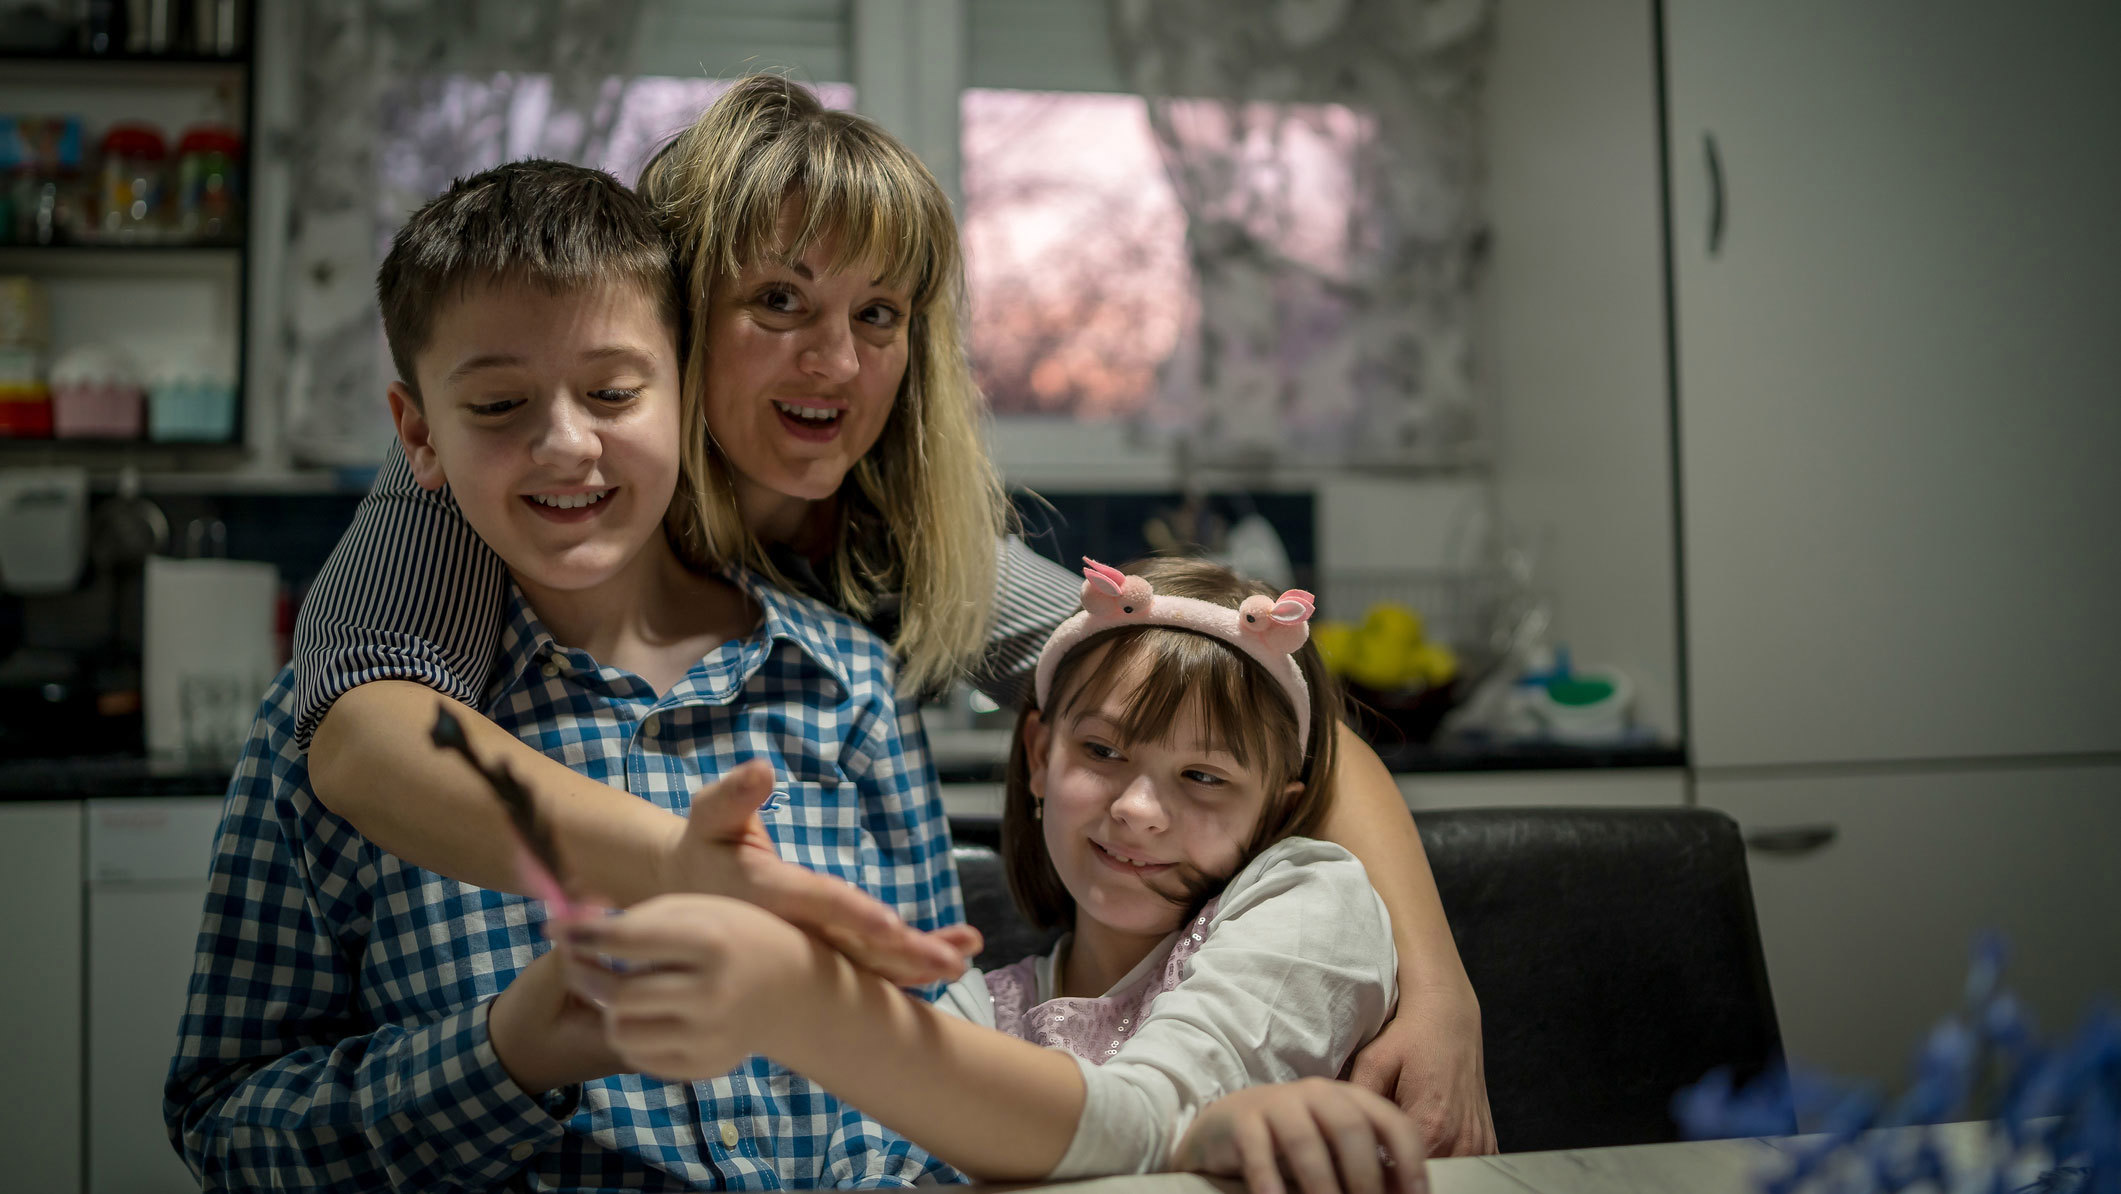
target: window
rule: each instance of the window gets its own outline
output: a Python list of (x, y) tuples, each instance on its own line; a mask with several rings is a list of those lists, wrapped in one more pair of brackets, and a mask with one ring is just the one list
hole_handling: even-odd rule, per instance
[[(1203, 305), (1188, 247), (1188, 214), (1170, 178), (1145, 99), (1129, 94), (974, 88), (964, 92), (961, 105), (963, 214), (972, 310), (971, 350), (982, 385), (999, 415), (1064, 415), (1087, 420), (1154, 413), (1160, 369), (1199, 335)], [(1370, 130), (1360, 115), (1337, 104), (1227, 106), (1201, 101), (1169, 106), (1173, 135), (1185, 145), (1211, 144), (1230, 176), (1193, 215), (1202, 234), (1227, 225), (1253, 238), (1285, 273), (1266, 318), (1279, 329), (1277, 351), (1288, 359), (1330, 342), (1350, 315), (1333, 288), (1352, 263), (1356, 154)]]

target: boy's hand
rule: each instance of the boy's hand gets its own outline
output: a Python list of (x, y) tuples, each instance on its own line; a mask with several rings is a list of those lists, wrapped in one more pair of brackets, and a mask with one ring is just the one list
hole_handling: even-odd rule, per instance
[(754, 904), (823, 939), (856, 963), (899, 985), (914, 985), (956, 978), (982, 946), (979, 933), (968, 925), (952, 926), (925, 934), (910, 928), (892, 908), (844, 880), (811, 871), (780, 858), (756, 811), (772, 795), (773, 771), (763, 760), (750, 760), (695, 792), (686, 825), (666, 857), (663, 890), (727, 896)]
[(769, 1052), (783, 1029), (808, 1023), (801, 1006), (809, 986), (821, 981), (814, 971), (823, 948), (786, 921), (742, 901), (717, 896), (676, 894), (651, 898), (616, 916), (575, 921), (558, 930), (570, 990), (602, 1011), (604, 1036), (626, 1068), (667, 1080), (699, 1080), (725, 1074), (749, 1055)]
[(521, 1089), (534, 1095), (569, 1084), (590, 1081), (626, 1071), (626, 1066), (606, 1040), (603, 1022), (598, 1010), (569, 991), (561, 959), (556, 949), (537, 959), (496, 996), (488, 1014), (489, 1039), (502, 1066)]
[(1248, 1088), (1212, 1102), (1197, 1117), (1173, 1154), (1174, 1168), (1244, 1179), (1251, 1194), (1285, 1194), (1284, 1172), (1293, 1177), (1303, 1194), (1425, 1194), (1427, 1185), (1421, 1139), (1413, 1121), (1382, 1097), (1347, 1083), (1316, 1077), (1289, 1083)]

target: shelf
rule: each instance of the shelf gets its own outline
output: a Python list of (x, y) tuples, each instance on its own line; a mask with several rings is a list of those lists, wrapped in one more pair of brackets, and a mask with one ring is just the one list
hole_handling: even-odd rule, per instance
[(241, 241), (185, 242), (166, 241), (162, 242), (62, 242), (45, 244), (0, 242), (0, 254), (115, 254), (138, 253), (240, 253), (247, 246)]
[(26, 65), (140, 67), (213, 67), (234, 70), (247, 68), (249, 60), (247, 54), (149, 53), (126, 52), (95, 54), (75, 49), (37, 52), (20, 50), (0, 51), (0, 65), (11, 66)]

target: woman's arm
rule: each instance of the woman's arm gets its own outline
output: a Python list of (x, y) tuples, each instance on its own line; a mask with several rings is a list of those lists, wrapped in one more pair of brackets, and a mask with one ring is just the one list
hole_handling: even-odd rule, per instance
[(1419, 1122), (1430, 1156), (1471, 1155), (1495, 1151), (1495, 1135), (1485, 1087), (1480, 1014), (1477, 998), (1460, 960), (1418, 832), (1394, 780), (1373, 749), (1343, 723), (1337, 745), (1338, 761), (1332, 805), (1319, 836), (1342, 845), (1361, 860), (1390, 915), (1394, 941), (1399, 953), (1399, 1003), (1395, 1018), (1356, 1058), (1350, 1079), (1394, 1100)]

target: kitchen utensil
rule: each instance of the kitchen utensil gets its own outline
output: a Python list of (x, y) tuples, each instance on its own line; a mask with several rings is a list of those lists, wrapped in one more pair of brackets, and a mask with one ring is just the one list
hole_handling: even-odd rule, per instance
[(74, 588), (81, 574), (87, 537), (87, 473), (81, 468), (12, 469), (0, 474), (0, 581), (11, 591), (23, 594), (64, 593)]

